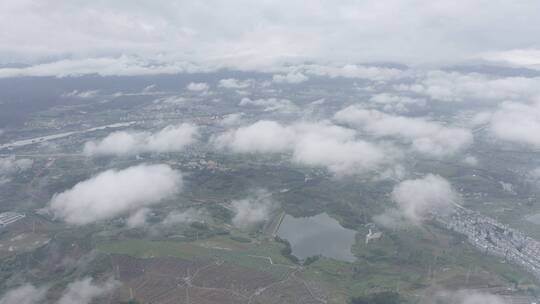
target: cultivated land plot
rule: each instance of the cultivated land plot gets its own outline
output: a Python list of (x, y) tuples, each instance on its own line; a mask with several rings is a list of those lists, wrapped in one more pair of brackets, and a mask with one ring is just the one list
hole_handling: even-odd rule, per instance
[(278, 279), (268, 273), (232, 264), (228, 262), (205, 259), (194, 259), (190, 260), (171, 257), (147, 258), (138, 258), (125, 255), (111, 255), (111, 263), (115, 273), (115, 277), (123, 283), (123, 287), (110, 299), (110, 303), (132, 298), (144, 303), (206, 303), (210, 304), (245, 303), (258, 303), (262, 304), (271, 303), (323, 303), (321, 296), (321, 291), (309, 286), (305, 281), (294, 274), (298, 270), (290, 271), (284, 279)]
[(98, 244), (98, 249), (105, 253), (124, 254), (139, 257), (149, 258), (154, 257), (174, 257), (191, 260), (201, 258), (224, 261), (245, 267), (251, 269), (266, 272), (278, 279), (283, 279), (295, 266), (280, 254), (281, 245), (274, 242), (264, 241), (260, 243), (247, 244), (238, 242), (226, 237), (215, 237), (206, 240), (193, 242), (153, 241), (133, 239)]

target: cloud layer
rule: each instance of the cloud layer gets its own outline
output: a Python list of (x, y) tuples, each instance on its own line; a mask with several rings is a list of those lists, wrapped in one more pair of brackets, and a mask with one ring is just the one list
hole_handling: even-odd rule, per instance
[(391, 194), (392, 201), (396, 204), (396, 208), (389, 209), (383, 214), (375, 217), (374, 219), (381, 224), (387, 226), (399, 225), (403, 220), (407, 223), (420, 224), (426, 215), (431, 212), (438, 212), (442, 213), (447, 212), (453, 208), (455, 203), (459, 200), (459, 195), (447, 180), (437, 175), (429, 174), (421, 178), (405, 180), (396, 185)]
[(433, 296), (426, 300), (422, 301), (422, 304), (430, 304), (434, 303), (447, 304), (504, 304), (508, 303), (501, 297), (496, 295), (474, 291), (462, 290), (456, 291), (441, 291), (437, 293)]
[(209, 85), (208, 84), (203, 82), (199, 83), (192, 82), (188, 84), (186, 88), (190, 91), (206, 91), (209, 89)]
[(194, 143), (198, 134), (198, 129), (195, 125), (185, 123), (177, 125), (170, 125), (155, 133), (145, 132), (134, 132), (122, 131), (114, 132), (99, 141), (90, 141), (84, 144), (84, 154), (89, 156), (104, 155), (133, 155), (141, 153), (155, 152), (159, 153), (170, 152), (177, 152), (181, 151), (187, 146)]
[(449, 102), (475, 102), (491, 104), (507, 100), (529, 100), (540, 95), (540, 78), (514, 77), (496, 77), (473, 73), (444, 72), (435, 70), (420, 74), (412, 85), (397, 85), (396, 89), (424, 95), (435, 100)]
[(387, 114), (376, 110), (370, 110), (364, 109), (358, 106), (350, 106), (336, 113), (334, 117), (337, 121), (347, 124), (360, 129), (370, 135), (377, 137), (393, 137), (399, 140), (409, 142), (414, 150), (418, 152), (433, 156), (440, 157), (454, 154), (470, 145), (473, 141), (473, 136), (471, 131), (467, 129), (454, 127), (449, 127), (420, 117), (416, 118)]
[(54, 195), (49, 204), (49, 208), (56, 218), (61, 218), (70, 224), (81, 225), (88, 224), (122, 215), (129, 212), (135, 211), (146, 206), (154, 205), (177, 194), (182, 188), (182, 175), (166, 165), (147, 165), (143, 164), (120, 170), (111, 170), (105, 171), (77, 184), (73, 188)]
[(5, 184), (3, 183), (9, 182), (14, 174), (26, 171), (31, 168), (33, 164), (33, 160), (29, 159), (21, 158), (9, 157), (0, 158), (0, 185)]
[(453, 203), (457, 202), (459, 196), (453, 189), (450, 183), (445, 179), (437, 175), (428, 174), (424, 177), (419, 179), (406, 180), (397, 185), (392, 192), (392, 198), (405, 217), (412, 221), (417, 222), (430, 211), (442, 211), (453, 206)]
[(483, 0), (460, 0), (449, 3), (424, 0), (356, 1), (335, 2), (326, 0), (313, 0), (307, 8), (304, 1), (296, 0), (281, 2), (255, 2), (247, 0), (191, 2), (183, 1), (158, 0), (151, 4), (123, 1), (111, 3), (102, 1), (78, 3), (65, 2), (37, 3), (30, 1), (7, 0), (0, 5), (0, 27), (18, 29), (1, 33), (0, 57), (8, 62), (37, 61), (47, 58), (87, 58), (125, 54), (149, 58), (172, 58), (177, 61), (202, 62), (224, 66), (263, 66), (278, 62), (316, 60), (337, 62), (398, 61), (411, 63), (424, 62), (456, 61), (505, 52), (504, 60), (511, 58), (524, 58), (523, 52), (510, 53), (511, 50), (538, 47), (537, 30), (539, 26), (540, 5), (536, 0), (512, 1), (500, 1), (487, 5)]
[(337, 174), (359, 174), (368, 172), (393, 162), (398, 153), (393, 149), (358, 139), (354, 130), (334, 125), (326, 121), (313, 123), (305, 122), (288, 125), (283, 125), (274, 121), (259, 121), (250, 125), (243, 126), (214, 137), (212, 141), (215, 146), (238, 153), (291, 153), (293, 162), (304, 165), (325, 167)]
[(12, 289), (6, 292), (0, 299), (0, 304), (11, 304), (15, 303), (20, 304), (39, 304), (43, 302), (45, 298), (47, 292), (47, 288), (37, 288), (30, 284), (26, 284), (16, 288)]
[(102, 283), (94, 282), (92, 278), (88, 277), (81, 279), (73, 282), (68, 285), (62, 296), (56, 304), (89, 304), (94, 300), (98, 298), (102, 297), (110, 293), (120, 285), (120, 282), (110, 279)]
[[(87, 304), (92, 303), (92, 301), (109, 294), (115, 289), (121, 285), (121, 283), (111, 278), (103, 282), (96, 282), (90, 277), (85, 277), (68, 284), (61, 296), (55, 303), (58, 304)], [(0, 298), (0, 304), (33, 304), (50, 303), (46, 299), (48, 288), (43, 287), (37, 288), (30, 284), (26, 284), (8, 291)]]
[(248, 87), (251, 85), (251, 81), (243, 81), (233, 78), (228, 78), (224, 79), (220, 79), (218, 86), (223, 88), (232, 89), (243, 89)]
[(265, 222), (270, 218), (272, 212), (278, 207), (276, 202), (272, 200), (270, 193), (264, 190), (260, 190), (253, 195), (241, 200), (235, 200), (230, 203), (235, 213), (232, 222), (235, 226), (242, 229), (251, 228), (258, 224)]
[(252, 100), (252, 99), (246, 97), (241, 100), (239, 104), (241, 106), (252, 106), (259, 107), (263, 108), (263, 111), (276, 111), (288, 113), (297, 111), (298, 107), (291, 101), (287, 99), (279, 99), (275, 98), (259, 99)]
[(505, 102), (498, 109), (494, 111), (490, 119), (490, 131), (497, 137), (505, 141), (527, 145), (531, 146), (535, 148), (540, 148), (540, 103), (532, 105), (514, 102)]

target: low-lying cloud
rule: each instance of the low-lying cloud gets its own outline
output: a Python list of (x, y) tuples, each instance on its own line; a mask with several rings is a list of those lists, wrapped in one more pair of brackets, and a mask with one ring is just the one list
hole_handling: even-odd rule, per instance
[(270, 121), (262, 120), (249, 125), (240, 127), (222, 134), (212, 139), (212, 141), (218, 148), (227, 149), (240, 153), (275, 153), (284, 152), (290, 149), (293, 145), (295, 134), (294, 130), (286, 127), (275, 121)]
[(426, 103), (425, 99), (408, 97), (409, 96), (403, 96), (386, 93), (381, 93), (371, 96), (370, 100), (374, 105), (379, 106), (385, 111), (388, 112), (405, 113), (409, 111), (409, 108), (416, 107), (424, 107)]
[(252, 81), (250, 80), (243, 81), (233, 78), (228, 78), (224, 79), (221, 79), (218, 84), (219, 87), (230, 89), (243, 89), (247, 88), (251, 85)]
[(423, 95), (435, 100), (450, 102), (469, 102), (473, 101), (481, 103), (496, 103), (507, 100), (519, 100), (528, 101), (533, 100), (540, 95), (540, 78), (512, 77), (496, 77), (488, 76), (476, 73), (466, 73), (435, 71), (431, 71), (418, 78), (416, 82), (410, 85), (397, 85), (396, 89)]
[(350, 106), (336, 113), (334, 117), (337, 121), (357, 128), (372, 136), (379, 137), (392, 137), (410, 143), (412, 148), (417, 152), (437, 157), (452, 155), (462, 150), (470, 145), (473, 141), (473, 135), (470, 130), (463, 128), (445, 126), (440, 123), (428, 120), (424, 118), (417, 118), (387, 114), (376, 110), (372, 110), (364, 109), (358, 106)]
[(392, 199), (407, 218), (413, 221), (419, 221), (428, 211), (440, 211), (452, 207), (453, 203), (457, 202), (459, 196), (454, 190), (449, 182), (441, 176), (429, 174), (422, 178), (416, 179), (406, 180), (397, 185), (392, 192)]
[(290, 72), (286, 74), (277, 74), (273, 76), (273, 82), (278, 83), (283, 83), (296, 84), (304, 82), (308, 80), (309, 78), (301, 72)]
[(230, 203), (235, 213), (232, 222), (235, 226), (242, 229), (251, 228), (270, 219), (271, 214), (277, 207), (277, 203), (271, 199), (271, 194), (264, 190), (259, 190), (254, 194), (242, 200), (235, 200)]
[[(60, 304), (86, 304), (93, 303), (93, 301), (108, 295), (121, 285), (121, 283), (111, 278), (103, 282), (96, 282), (90, 277), (85, 277), (68, 284), (59, 299), (53, 303)], [(28, 283), (18, 287), (7, 291), (0, 299), (0, 304), (38, 304), (45, 303), (48, 290), (48, 288), (44, 287), (38, 288)]]
[(198, 83), (194, 82), (190, 82), (186, 87), (189, 91), (196, 91), (194, 92), (206, 91), (210, 88), (208, 84), (203, 82)]
[(434, 303), (443, 304), (508, 304), (502, 297), (496, 295), (469, 290), (460, 290), (458, 291), (441, 291), (432, 296), (428, 297), (428, 299), (421, 302), (421, 304), (430, 304)]
[(536, 148), (540, 147), (540, 102), (532, 105), (514, 102), (504, 102), (492, 115), (489, 124), (490, 131), (498, 138), (502, 140), (514, 143), (529, 145)]
[(152, 211), (148, 208), (141, 208), (136, 211), (127, 218), (126, 222), (126, 226), (131, 229), (145, 226), (147, 223), (147, 218), (149, 214)]
[(257, 99), (253, 100), (246, 97), (241, 100), (239, 104), (241, 106), (253, 106), (263, 108), (263, 111), (270, 112), (275, 112), (273, 111), (288, 113), (295, 112), (299, 109), (293, 102), (287, 99), (270, 98), (264, 99)]
[(241, 124), (243, 120), (244, 113), (238, 112), (240, 113), (233, 113), (225, 115), (222, 118), (219, 122), (220, 125), (225, 126), (233, 126)]
[(46, 288), (37, 288), (30, 284), (25, 284), (21, 286), (7, 291), (0, 299), (0, 304), (40, 304), (44, 301), (46, 296), (47, 290)]
[(180, 224), (190, 223), (199, 221), (203, 221), (207, 216), (205, 209), (200, 209), (190, 208), (183, 211), (172, 211), (165, 217), (161, 223), (161, 226), (168, 227)]
[(326, 121), (313, 123), (306, 122), (284, 125), (274, 121), (266, 121), (265, 120), (231, 130), (213, 138), (212, 142), (216, 147), (238, 153), (290, 153), (294, 162), (304, 165), (325, 167), (337, 174), (348, 174), (365, 173), (386, 164), (392, 163), (399, 153), (391, 147), (372, 143), (358, 139), (354, 130), (334, 125)]
[(7, 182), (11, 179), (12, 175), (22, 172), (26, 171), (33, 166), (33, 160), (23, 158), (19, 159), (14, 157), (6, 157), (4, 158), (0, 158), (0, 185)]
[(369, 79), (372, 80), (381, 81), (399, 78), (403, 76), (403, 71), (399, 69), (375, 66), (359, 65), (354, 64), (338, 65), (326, 65), (312, 64), (303, 66), (306, 74), (310, 74), (318, 76), (324, 76), (334, 78), (340, 77), (347, 78)]
[(31, 168), (33, 164), (33, 160), (29, 159), (18, 159), (14, 157), (7, 157), (3, 158), (0, 158), (0, 176), (14, 173), (19, 172), (25, 171)]
[(49, 209), (54, 215), (70, 224), (81, 225), (93, 223), (98, 221), (110, 219), (130, 212), (134, 212), (141, 208), (156, 204), (179, 193), (182, 188), (182, 174), (166, 165), (149, 165), (143, 164), (120, 170), (107, 170), (77, 184), (72, 188), (61, 193), (55, 194), (49, 204)]
[(528, 172), (526, 178), (527, 182), (531, 183), (539, 188), (536, 189), (540, 189), (540, 167), (538, 167), (533, 169)]
[(375, 217), (375, 221), (386, 226), (392, 226), (393, 224), (405, 221), (409, 223), (418, 224), (431, 212), (438, 212), (442, 213), (450, 211), (454, 207), (454, 203), (459, 200), (459, 195), (447, 180), (438, 175), (429, 174), (422, 178), (405, 180), (396, 185), (391, 194), (392, 201), (396, 204), (396, 208), (389, 209), (383, 214)]
[(110, 279), (101, 283), (95, 282), (91, 277), (87, 277), (71, 283), (67, 286), (62, 296), (56, 304), (87, 304), (97, 299), (105, 296), (109, 294), (122, 284), (114, 279)]
[(170, 125), (154, 133), (148, 132), (136, 132), (122, 131), (114, 132), (99, 141), (90, 141), (84, 144), (84, 154), (89, 156), (108, 155), (116, 155), (121, 156), (155, 152), (155, 153), (176, 152), (181, 151), (196, 141), (198, 134), (198, 130), (197, 126), (187, 123), (183, 123), (178, 125)]
[(97, 96), (99, 92), (99, 90), (88, 90), (84, 91), (74, 90), (73, 91), (62, 94), (62, 97), (68, 97), (86, 99), (92, 98)]

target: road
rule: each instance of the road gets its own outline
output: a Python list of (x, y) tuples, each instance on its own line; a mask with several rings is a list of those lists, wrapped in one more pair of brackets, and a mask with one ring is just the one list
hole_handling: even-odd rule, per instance
[(130, 122), (110, 124), (91, 128), (83, 130), (66, 132), (37, 137), (28, 139), (19, 140), (4, 144), (0, 144), (0, 150), (13, 148), (36, 144), (58, 139), (67, 137), (75, 134), (79, 134), (86, 133), (109, 128), (113, 128), (126, 127), (131, 125), (135, 123), (135, 121)]

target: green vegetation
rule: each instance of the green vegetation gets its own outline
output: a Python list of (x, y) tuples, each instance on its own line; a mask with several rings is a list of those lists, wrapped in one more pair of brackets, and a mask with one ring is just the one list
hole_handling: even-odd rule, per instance
[(230, 238), (235, 241), (242, 243), (251, 243), (251, 239), (249, 238), (244, 237), (240, 236), (231, 236)]
[[(197, 241), (186, 242), (166, 241), (156, 241), (136, 239), (130, 239), (112, 242), (102, 242), (97, 244), (97, 249), (102, 252), (112, 254), (125, 254), (137, 257), (147, 258), (154, 257), (175, 257), (189, 260), (204, 259), (216, 259), (225, 261), (249, 268), (267, 272), (272, 274), (279, 278), (283, 278), (290, 269), (292, 263), (281, 255), (282, 245), (272, 242), (261, 242), (257, 244), (239, 242), (232, 239), (228, 236), (218, 236), (213, 238)], [(268, 258), (272, 259), (273, 265), (269, 262)]]
[(403, 301), (398, 293), (392, 292), (382, 292), (360, 297), (355, 297), (351, 299), (350, 304), (396, 304), (403, 303)]
[(277, 236), (275, 237), (275, 241), (284, 245), (284, 247), (280, 250), (281, 254), (295, 264), (299, 264), (301, 262), (300, 261), (297, 257), (292, 254), (292, 250), (290, 242), (288, 240), (280, 238), (281, 237)]
[(319, 260), (321, 257), (320, 255), (317, 255), (308, 257), (303, 261), (302, 265), (304, 266), (308, 266)]

